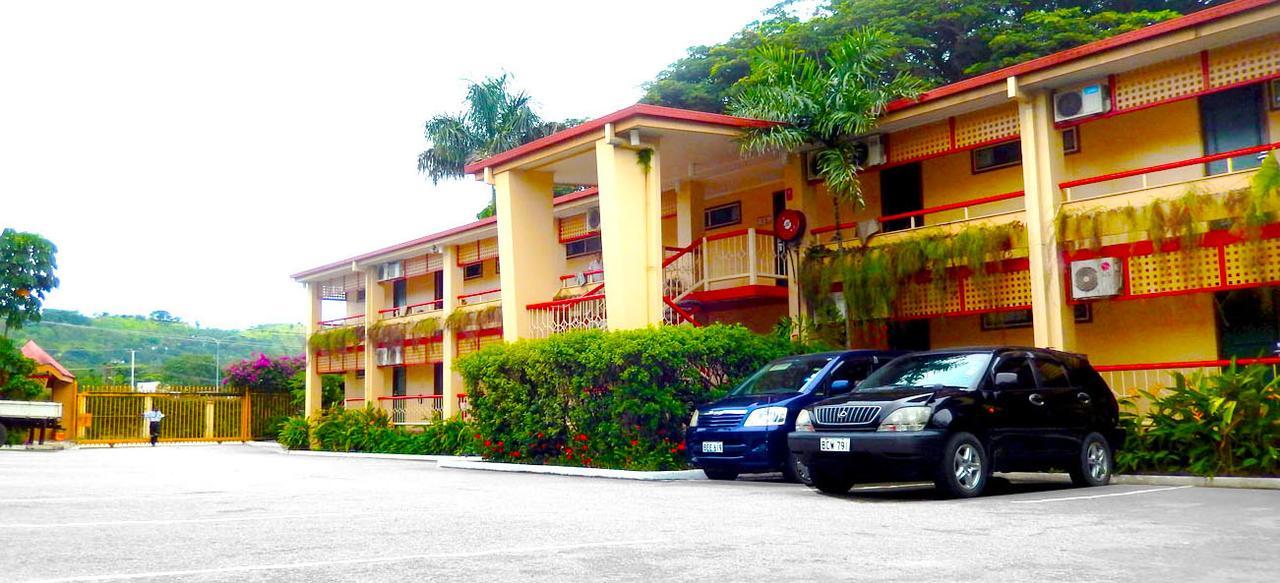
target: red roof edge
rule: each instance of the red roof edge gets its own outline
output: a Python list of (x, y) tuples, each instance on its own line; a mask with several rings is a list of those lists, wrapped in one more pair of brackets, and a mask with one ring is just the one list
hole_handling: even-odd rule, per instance
[[(299, 279), (348, 265), (351, 263), (410, 248), (454, 235), (485, 227), (496, 222), (496, 217), (487, 217), (477, 221), (431, 234), (415, 239), (358, 255), (353, 257), (296, 273), (290, 276), (294, 279)], [(553, 205), (561, 205), (598, 195), (598, 187), (593, 186), (583, 190), (556, 197), (553, 201)]]
[(39, 364), (49, 366), (62, 375), (70, 379), (74, 379), (75, 375), (68, 370), (32, 340), (30, 340), (20, 349), (23, 356), (32, 360)]
[(742, 128), (749, 127), (766, 127), (776, 123), (769, 121), (645, 104), (636, 104), (607, 115), (522, 145), (465, 166), (464, 171), (469, 174), (478, 174), (488, 167), (492, 167), (533, 153), (549, 147), (599, 130), (609, 123), (616, 123), (634, 117), (646, 116), (672, 120)]
[(898, 99), (887, 105), (887, 112), (899, 111), (938, 99), (999, 82), (1003, 83), (1008, 77), (1027, 74), (1102, 52), (1199, 25), (1275, 3), (1279, 0), (1237, 0), (1146, 27), (1048, 55), (933, 89), (922, 93), (914, 99)]

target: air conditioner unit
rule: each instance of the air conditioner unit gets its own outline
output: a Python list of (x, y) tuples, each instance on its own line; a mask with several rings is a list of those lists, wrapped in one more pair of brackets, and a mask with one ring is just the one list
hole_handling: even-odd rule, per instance
[(379, 280), (382, 281), (401, 278), (403, 273), (402, 263), (398, 261), (394, 262), (388, 262), (379, 265)]
[(1096, 82), (1055, 92), (1053, 97), (1054, 105), (1054, 117), (1056, 122), (1062, 122), (1104, 113), (1110, 110), (1111, 106), (1108, 84)]
[(1075, 261), (1070, 264), (1072, 295), (1073, 299), (1089, 299), (1115, 296), (1119, 294), (1123, 287), (1123, 272), (1121, 260), (1115, 258), (1100, 258), (1096, 259)]
[[(860, 168), (867, 168), (884, 164), (886, 161), (881, 134), (862, 137), (852, 142), (855, 154), (855, 160)], [(817, 150), (805, 152), (806, 180), (813, 181), (820, 180), (821, 176), (818, 170)]]
[(599, 208), (597, 207), (591, 207), (586, 213), (586, 220), (587, 228), (594, 231), (599, 229), (601, 220)]
[(376, 349), (376, 358), (378, 366), (394, 366), (403, 364), (403, 349), (399, 346), (381, 347)]

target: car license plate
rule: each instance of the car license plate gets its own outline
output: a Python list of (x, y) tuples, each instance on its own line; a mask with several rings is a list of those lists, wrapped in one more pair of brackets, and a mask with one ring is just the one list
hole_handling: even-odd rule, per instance
[(704, 441), (702, 444), (702, 453), (723, 453), (723, 442), (717, 441)]
[(850, 452), (850, 438), (820, 438), (820, 451), (829, 452)]

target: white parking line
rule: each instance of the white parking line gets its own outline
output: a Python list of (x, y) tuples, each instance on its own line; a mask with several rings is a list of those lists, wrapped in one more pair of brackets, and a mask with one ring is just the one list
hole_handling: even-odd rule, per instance
[(210, 523), (254, 521), (336, 516), (345, 516), (345, 513), (332, 512), (319, 513), (266, 515), (185, 519), (126, 520), (59, 523), (30, 523), (0, 524), (0, 532), (4, 529), (44, 529), (76, 527), (118, 526)]
[(111, 581), (153, 578), (168, 578), (186, 576), (255, 572), (260, 571), (321, 568), (335, 566), (399, 562), (417, 560), (443, 560), (464, 559), (498, 555), (529, 554), (570, 551), (583, 549), (649, 545), (670, 542), (665, 540), (651, 539), (647, 540), (618, 541), (501, 549), (454, 553), (420, 554), (305, 562), (222, 567), (216, 568), (79, 576), (51, 579), (31, 580), (26, 583), (66, 583), (100, 581)]
[(1084, 500), (1135, 495), (1160, 492), (1190, 488), (1195, 486), (1186, 485), (1182, 486), (1156, 488), (1141, 490), (1082, 496), (1063, 497), (1028, 500), (1016, 500), (1010, 502), (1014, 504), (1031, 504), (1070, 501)]
[(227, 492), (195, 492), (186, 494), (136, 494), (124, 496), (84, 496), (29, 498), (0, 498), (0, 504), (49, 503), (74, 502), (91, 502), (121, 500), (129, 500), (148, 501), (158, 499), (177, 499), (210, 495), (224, 494)]

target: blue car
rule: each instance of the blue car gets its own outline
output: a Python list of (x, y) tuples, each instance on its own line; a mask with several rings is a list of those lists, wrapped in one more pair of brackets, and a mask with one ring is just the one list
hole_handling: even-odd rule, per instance
[(732, 480), (742, 473), (783, 472), (788, 481), (803, 479), (804, 466), (795, 461), (788, 448), (787, 436), (794, 428), (797, 415), (802, 408), (817, 401), (846, 393), (873, 371), (904, 353), (895, 351), (856, 350), (792, 356), (771, 362), (747, 379), (721, 400), (697, 407), (686, 431), (686, 446), (692, 464), (704, 471), (709, 479)]

